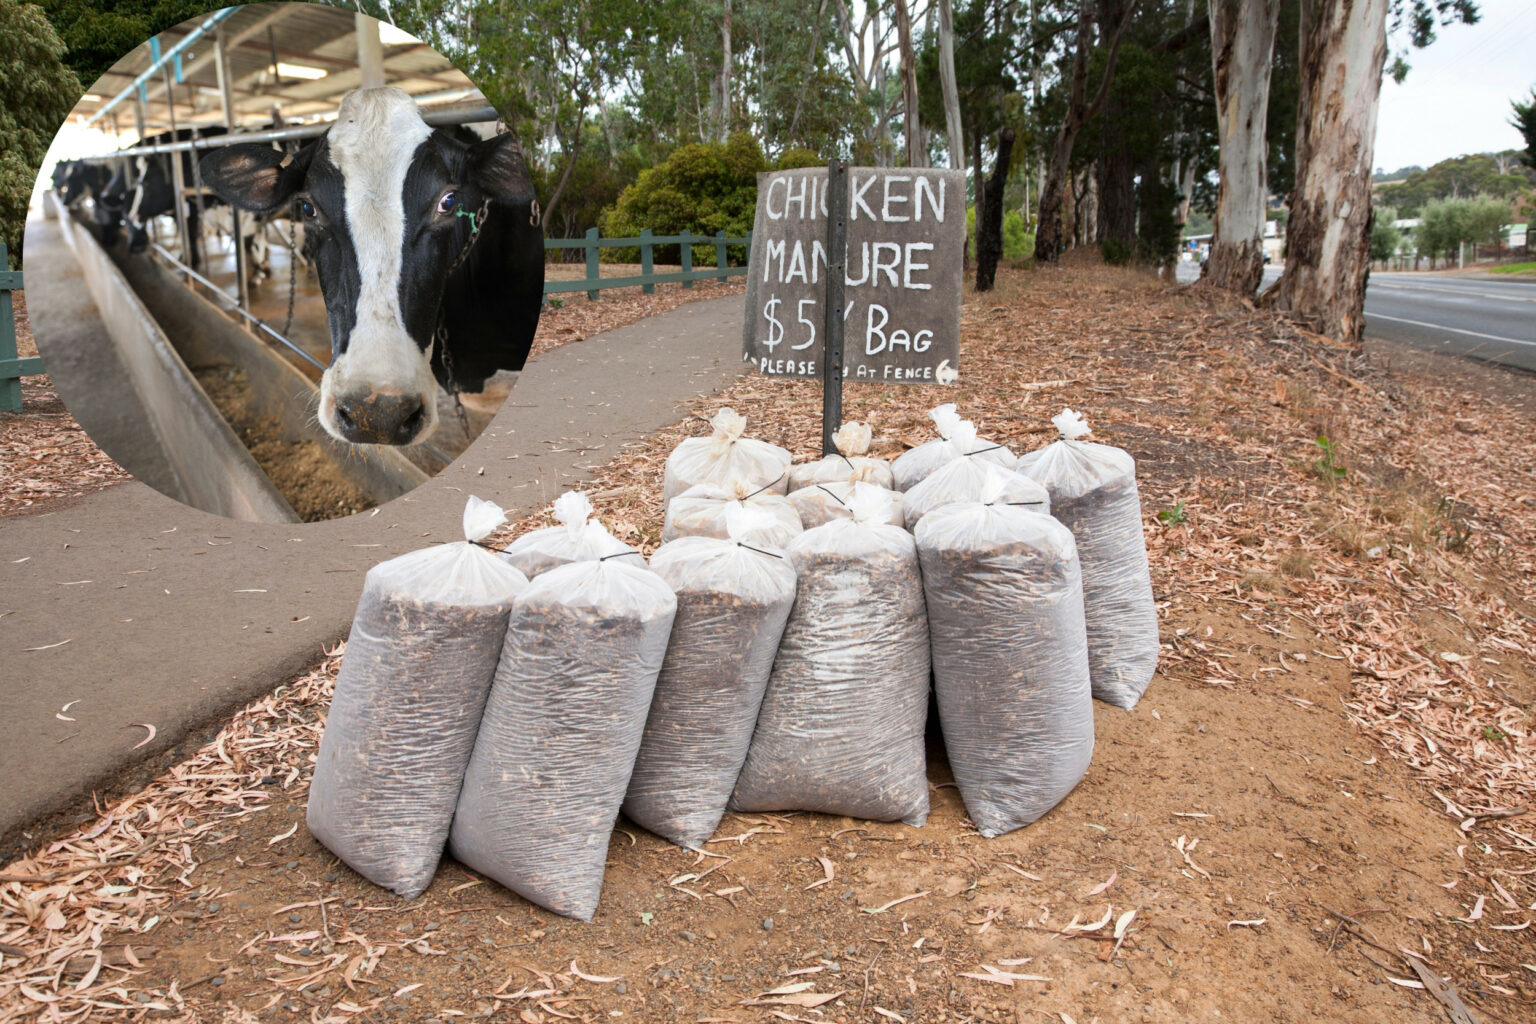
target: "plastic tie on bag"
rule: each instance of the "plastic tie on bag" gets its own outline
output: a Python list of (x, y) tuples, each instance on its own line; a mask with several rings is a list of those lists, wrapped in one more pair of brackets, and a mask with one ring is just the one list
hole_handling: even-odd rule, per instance
[(945, 440), (949, 440), (954, 429), (962, 422), (954, 403), (946, 403), (930, 410), (930, 417), (934, 422), (940, 437)]
[(888, 500), (877, 485), (857, 481), (853, 486), (848, 500), (845, 504), (853, 521), (863, 524), (871, 524), (883, 522), (888, 514)]
[(740, 438), (745, 429), (747, 419), (730, 407), (722, 407), (709, 422), (712, 429), (712, 440), (721, 444), (728, 445)]
[(466, 541), (472, 543), (481, 541), (507, 522), (504, 510), (493, 502), (471, 495), (467, 500), (463, 518), (463, 525)]
[(1064, 408), (1062, 412), (1052, 417), (1052, 423), (1058, 430), (1062, 438), (1066, 440), (1075, 440), (1092, 432), (1084, 416), (1068, 408)]
[(554, 519), (564, 525), (573, 537), (585, 531), (594, 511), (593, 507), (584, 492), (576, 491), (567, 491), (554, 501), (553, 506)]
[(978, 495), (979, 502), (986, 506), (991, 506), (1001, 503), (1011, 481), (1007, 478), (1011, 475), (1001, 471), (996, 473), (990, 472), (985, 473)]
[(978, 446), (977, 431), (973, 422), (968, 420), (958, 420), (948, 434), (947, 439), (958, 453), (965, 455), (974, 454)]
[(872, 428), (867, 424), (854, 421), (849, 421), (841, 425), (832, 435), (832, 441), (839, 454), (846, 458), (850, 456), (862, 456), (868, 452), (872, 439)]
[(774, 517), (762, 509), (744, 505), (739, 502), (726, 507), (724, 514), (725, 527), (728, 538), (739, 546), (754, 552), (782, 559), (782, 554), (759, 547), (747, 542), (754, 532), (761, 530), (771, 530), (776, 524)]

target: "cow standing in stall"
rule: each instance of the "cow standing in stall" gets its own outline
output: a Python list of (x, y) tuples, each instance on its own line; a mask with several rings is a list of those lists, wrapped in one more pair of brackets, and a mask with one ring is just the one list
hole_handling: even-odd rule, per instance
[(52, 175), (52, 184), (67, 208), (74, 208), (84, 199), (89, 197), (99, 204), (113, 174), (109, 167), (90, 161), (60, 161), (55, 165)]
[(318, 274), (329, 320), (333, 357), (321, 380), (319, 421), (332, 436), (354, 443), (408, 445), (429, 437), (438, 422), (435, 382), (451, 393), (478, 393), (498, 370), (521, 371), (533, 341), (542, 302), (544, 269), (543, 236), (536, 198), (521, 150), (511, 134), (481, 140), (467, 129), (431, 129), (409, 95), (396, 87), (352, 91), (341, 103), (335, 124), (295, 155), (257, 144), (232, 145), (209, 152), (201, 161), (201, 179), (219, 195), (244, 210), (268, 216), (292, 205), (305, 229), (305, 251)]

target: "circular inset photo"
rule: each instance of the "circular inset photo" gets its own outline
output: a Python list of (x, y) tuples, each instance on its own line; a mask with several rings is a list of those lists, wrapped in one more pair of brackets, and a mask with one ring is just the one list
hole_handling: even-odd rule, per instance
[(451, 62), (417, 39), (367, 15), (306, 3), (266, 3), (224, 9), (161, 33), (122, 58), (82, 98), (50, 147), (24, 237), (29, 310), (39, 353), (64, 403), (97, 444), (138, 479), (192, 507), (238, 519), (275, 522), (321, 521), (364, 511), (406, 493), (451, 463), (490, 422), (521, 372), (535, 334), (543, 297), (544, 253), (539, 208), (522, 151), (478, 90)]

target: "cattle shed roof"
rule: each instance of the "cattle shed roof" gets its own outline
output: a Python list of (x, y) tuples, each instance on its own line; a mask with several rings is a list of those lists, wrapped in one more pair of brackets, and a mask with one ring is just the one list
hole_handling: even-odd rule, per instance
[[(231, 96), (238, 125), (249, 127), (269, 124), (278, 113), (286, 124), (312, 120), (332, 115), (344, 95), (361, 84), (358, 18), (353, 12), (325, 5), (302, 3), (262, 3), (236, 8), (219, 26), (229, 67)], [(177, 126), (225, 124), (218, 72), (216, 34), (211, 28), (168, 64), (171, 97), (168, 103), (165, 74), (156, 71), (144, 85), (146, 135), (169, 129), (173, 108)], [(384, 82), (412, 94), (422, 106), (479, 98), (472, 82), (432, 48), (385, 23), (380, 25)], [(103, 75), (71, 113), (87, 121), (153, 65), (155, 52), (168, 53), (207, 19), (200, 17), (184, 23), (135, 48)], [(115, 105), (98, 126), (124, 134), (136, 130), (135, 100), (131, 95)]]

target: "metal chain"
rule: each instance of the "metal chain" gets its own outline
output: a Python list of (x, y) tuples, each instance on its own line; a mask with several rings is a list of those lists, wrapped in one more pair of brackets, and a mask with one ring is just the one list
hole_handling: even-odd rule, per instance
[[(448, 333), (444, 309), (440, 307), (432, 343), (438, 347), (448, 381), (446, 387), (447, 393), (453, 398), (459, 421), (467, 438), (471, 434), (467, 412), (461, 400), (459, 386), (454, 378), (452, 359), (447, 343)], [(445, 276), (445, 280), (453, 275), (465, 261), (479, 237), (489, 213), (490, 199), (488, 195), (475, 213), (466, 213), (461, 210), (455, 215), (470, 218), (471, 232), (464, 245), (449, 266)]]
[(296, 233), (296, 224), (291, 215), (289, 219), (290, 227), (289, 235), (290, 249), (289, 259), (290, 263), (290, 270), (289, 293), (286, 316), (282, 336), (288, 339), (294, 314), (296, 287), (297, 248)]

